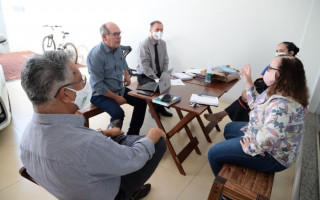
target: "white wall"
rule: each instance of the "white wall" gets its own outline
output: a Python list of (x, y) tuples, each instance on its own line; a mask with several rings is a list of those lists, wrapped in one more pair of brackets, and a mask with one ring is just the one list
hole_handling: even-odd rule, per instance
[[(154, 20), (161, 20), (164, 25), (164, 39), (167, 43), (171, 67), (178, 71), (193, 67), (205, 67), (211, 58), (213, 65), (228, 64), (235, 68), (240, 68), (245, 64), (250, 63), (253, 69), (253, 77), (257, 77), (262, 70), (273, 58), (277, 44), (283, 41), (291, 41), (301, 48), (300, 57), (305, 64), (310, 92), (314, 93), (315, 85), (320, 73), (319, 62), (319, 45), (315, 46), (315, 41), (320, 42), (317, 35), (319, 28), (319, 0), (237, 0), (164, 0), (160, 1), (146, 0), (137, 0), (107, 1), (91, 0), (86, 2), (58, 0), (54, 1), (42, 0), (1, 0), (4, 12), (11, 51), (31, 50), (41, 53), (41, 42), (45, 32), (41, 25), (48, 24), (54, 24), (63, 25), (65, 31), (70, 31), (69, 39), (77, 45), (81, 55), (80, 61), (85, 62), (86, 53), (100, 41), (99, 28), (102, 23), (109, 21), (117, 23), (123, 33), (122, 40), (122, 45), (131, 45), (133, 52), (128, 55), (127, 60), (130, 67), (135, 68), (137, 64), (136, 53), (139, 42), (149, 35), (149, 23)], [(230, 102), (237, 98), (244, 86), (240, 80), (237, 85), (222, 98), (223, 101)]]

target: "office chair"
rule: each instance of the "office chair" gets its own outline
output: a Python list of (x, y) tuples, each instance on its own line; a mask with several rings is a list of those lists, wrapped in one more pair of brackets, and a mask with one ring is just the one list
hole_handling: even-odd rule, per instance
[[(120, 45), (120, 48), (123, 54), (123, 58), (125, 59), (126, 57), (132, 50), (131, 46), (126, 46)], [(136, 76), (136, 73), (133, 73), (137, 70), (129, 68), (129, 74), (131, 79), (132, 76)]]
[(34, 183), (38, 185), (36, 181), (28, 174), (26, 168), (25, 167), (21, 167), (19, 171), (20, 175), (25, 178)]

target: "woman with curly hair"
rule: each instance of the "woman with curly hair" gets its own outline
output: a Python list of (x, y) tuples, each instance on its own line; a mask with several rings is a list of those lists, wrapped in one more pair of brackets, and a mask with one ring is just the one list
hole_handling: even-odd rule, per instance
[(231, 122), (226, 125), (224, 132), (224, 136), (226, 140), (211, 147), (208, 153), (208, 157), (213, 173), (217, 176), (224, 163), (228, 163), (247, 167), (258, 171), (267, 172), (278, 172), (287, 169), (294, 163), (298, 156), (302, 135), (304, 132), (304, 122), (307, 109), (309, 96), (303, 63), (298, 58), (291, 56), (276, 56), (269, 66), (263, 78), (265, 83), (269, 86), (267, 90), (258, 95), (252, 82), (250, 65), (247, 65), (242, 68), (240, 74), (243, 78), (246, 85), (246, 89), (248, 104), (252, 110), (250, 113), (249, 122)]

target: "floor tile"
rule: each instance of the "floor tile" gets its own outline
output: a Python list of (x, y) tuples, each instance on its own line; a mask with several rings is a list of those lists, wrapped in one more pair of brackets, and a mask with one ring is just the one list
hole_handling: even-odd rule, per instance
[(7, 200), (54, 200), (58, 200), (43, 188), (27, 180), (21, 180), (12, 185), (4, 190), (0, 190), (0, 199)]
[(180, 195), (190, 182), (190, 179), (189, 179), (184, 176), (183, 176), (176, 172), (174, 172), (164, 167), (160, 166), (156, 169), (156, 170), (152, 177), (146, 182), (151, 183), (152, 187), (151, 191), (148, 195), (144, 200), (170, 200), (177, 199), (179, 195)]
[(203, 200), (207, 199), (209, 194), (210, 190), (199, 185), (193, 182), (191, 182), (185, 189), (182, 193), (177, 199), (178, 200)]

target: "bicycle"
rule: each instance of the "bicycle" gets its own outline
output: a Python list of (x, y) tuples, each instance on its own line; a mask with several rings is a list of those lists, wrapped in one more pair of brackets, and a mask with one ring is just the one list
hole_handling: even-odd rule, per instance
[[(78, 52), (74, 44), (69, 42), (65, 43), (66, 35), (70, 34), (67, 32), (62, 31), (62, 40), (56, 49), (56, 44), (54, 39), (54, 35), (53, 33), (46, 36), (44, 38), (42, 42), (42, 48), (44, 52), (52, 50), (55, 50), (68, 51), (72, 53), (72, 62), (76, 64), (78, 60)], [(56, 25), (52, 26), (48, 25), (44, 25), (43, 27), (49, 27), (53, 30), (51, 31), (54, 32), (54, 29), (57, 28), (62, 27)]]

